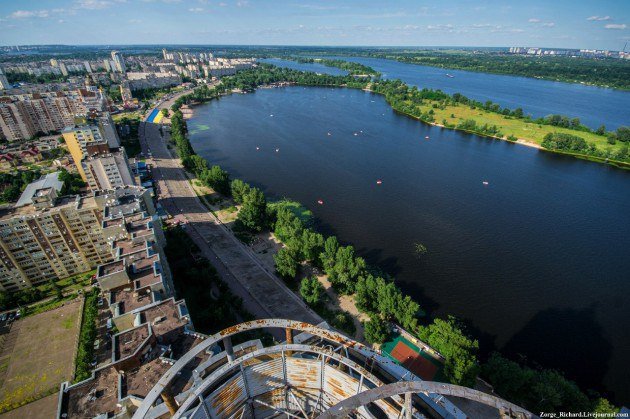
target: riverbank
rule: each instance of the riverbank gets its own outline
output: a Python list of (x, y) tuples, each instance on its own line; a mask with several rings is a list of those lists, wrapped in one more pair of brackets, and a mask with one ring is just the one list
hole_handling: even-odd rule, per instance
[[(558, 115), (559, 122), (543, 118), (534, 120), (527, 116), (519, 108), (513, 111), (490, 102), (483, 104), (458, 94), (451, 96), (441, 91), (437, 90), (411, 88), (399, 80), (372, 80), (368, 78), (355, 78), (351, 76), (333, 76), (293, 70), (263, 64), (256, 69), (243, 71), (234, 76), (224, 78), (219, 88), (211, 89), (206, 88), (203, 94), (192, 94), (189, 101), (182, 98), (186, 103), (197, 104), (237, 91), (243, 93), (252, 92), (256, 89), (283, 83), (315, 87), (343, 87), (362, 90), (383, 95), (390, 106), (394, 111), (423, 122), (446, 129), (456, 130), (548, 151), (626, 169), (630, 168), (628, 144), (614, 139), (619, 133), (611, 132), (598, 134), (579, 123), (578, 119), (570, 119)], [(542, 144), (546, 136), (558, 134), (580, 137), (583, 141), (583, 148), (571, 150), (546, 148)], [(572, 128), (557, 125), (566, 121), (570, 122)]]

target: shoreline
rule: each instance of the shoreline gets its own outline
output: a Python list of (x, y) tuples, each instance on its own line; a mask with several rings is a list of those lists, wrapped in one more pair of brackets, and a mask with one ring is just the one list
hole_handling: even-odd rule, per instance
[[(546, 149), (539, 144), (524, 138), (519, 138), (515, 141), (508, 140), (507, 137), (499, 137), (461, 129), (454, 127), (447, 127), (440, 123), (424, 121), (413, 115), (396, 109), (386, 101), (389, 107), (395, 112), (425, 124), (450, 130), (462, 132), (475, 135), (482, 137), (504, 141), (508, 143), (524, 146), (536, 149), (540, 151), (569, 156), (582, 160), (603, 164), (623, 170), (630, 170), (630, 163), (606, 159), (594, 156), (567, 152), (556, 150)], [(281, 82), (268, 85), (262, 85), (255, 88), (253, 93), (260, 88), (265, 89), (298, 86), (302, 86), (298, 84), (290, 82)], [(189, 112), (184, 113), (184, 119), (191, 119), (194, 115), (194, 107), (207, 103), (209, 101), (204, 101), (187, 105)], [(323, 85), (319, 86), (301, 85), (305, 87), (320, 87), (324, 88), (329, 87), (359, 90), (348, 86), (347, 85), (337, 86), (335, 85), (331, 86)], [(381, 96), (383, 95), (370, 89), (369, 86), (360, 90)], [(236, 92), (226, 92), (218, 97), (228, 96)]]

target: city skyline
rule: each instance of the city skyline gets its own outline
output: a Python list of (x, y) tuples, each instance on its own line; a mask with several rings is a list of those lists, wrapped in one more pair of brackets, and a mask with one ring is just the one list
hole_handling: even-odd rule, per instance
[(474, 2), (466, 0), (453, 1), (444, 8), (405, 0), (388, 6), (375, 2), (343, 1), (339, 2), (291, 1), (268, 2), (264, 1), (154, 0), (70, 0), (62, 1), (41, 0), (0, 4), (0, 29), (3, 33), (2, 45), (49, 44), (107, 45), (124, 44), (216, 44), (371, 46), (479, 46), (496, 47), (517, 45), (547, 47), (622, 50), (630, 38), (630, 7), (623, 1), (582, 2), (578, 4), (565, 0), (555, 2), (531, 1), (526, 4), (507, 3), (491, 0)]

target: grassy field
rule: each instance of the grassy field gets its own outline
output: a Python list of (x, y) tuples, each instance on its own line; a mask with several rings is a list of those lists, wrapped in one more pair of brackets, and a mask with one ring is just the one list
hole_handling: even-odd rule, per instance
[(10, 333), (6, 336), (0, 356), (0, 412), (11, 410), (58, 391), (61, 382), (72, 378), (79, 329), (82, 304), (81, 300), (74, 300), (57, 309), (22, 319), (14, 323)]
[(556, 132), (576, 135), (585, 139), (588, 143), (592, 143), (600, 150), (611, 150), (616, 152), (622, 148), (623, 143), (618, 142), (614, 145), (608, 144), (606, 136), (548, 125), (541, 125), (492, 112), (490, 112), (477, 108), (472, 110), (469, 106), (461, 105), (453, 105), (445, 106), (444, 109), (437, 108), (433, 108), (433, 104), (439, 105), (439, 102), (426, 101), (423, 105), (417, 108), (424, 112), (433, 110), (436, 123), (442, 124), (444, 120), (451, 125), (456, 125), (465, 120), (471, 119), (475, 120), (478, 126), (486, 124), (489, 126), (496, 125), (500, 130), (504, 137), (512, 135), (520, 139), (540, 146), (546, 134)]

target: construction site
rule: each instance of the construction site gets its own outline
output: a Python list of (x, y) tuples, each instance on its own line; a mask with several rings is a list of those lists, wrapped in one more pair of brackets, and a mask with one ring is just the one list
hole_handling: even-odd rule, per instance
[[(205, 338), (197, 337), (188, 351), (175, 359), (169, 357), (168, 352), (161, 350), (155, 339), (151, 339), (153, 325), (149, 322), (144, 325), (148, 333), (138, 333), (145, 344), (134, 345), (137, 349), (125, 359), (144, 363), (136, 369), (132, 361), (106, 372), (117, 376), (102, 380), (97, 377), (62, 390), (59, 415), (90, 417), (90, 404), (104, 405), (102, 398), (107, 398), (110, 409), (108, 417), (157, 418), (270, 418), (274, 417), (309, 418), (353, 417), (368, 418), (390, 417), (421, 418), (462, 418), (470, 417), (451, 402), (452, 398), (462, 398), (493, 410), (496, 417), (526, 418), (535, 417), (530, 412), (495, 396), (455, 385), (421, 380), (398, 363), (328, 327), (325, 323), (318, 326), (290, 320), (268, 319), (242, 323)], [(279, 331), (287, 338), (283, 342), (264, 347), (260, 339), (242, 341), (242, 336), (261, 329), (277, 335)], [(119, 383), (119, 388), (99, 388), (99, 382)], [(149, 364), (153, 384), (148, 387), (146, 379)], [(144, 384), (136, 380), (133, 376), (146, 378)]]

